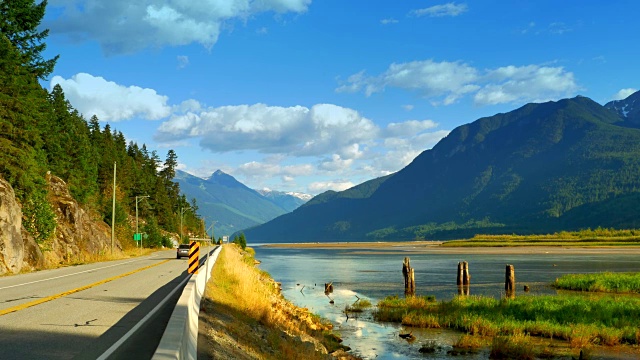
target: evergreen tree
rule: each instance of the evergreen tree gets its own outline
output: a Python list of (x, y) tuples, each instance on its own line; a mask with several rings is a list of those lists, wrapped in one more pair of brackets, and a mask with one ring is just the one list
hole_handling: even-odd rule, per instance
[(34, 0), (0, 0), (0, 32), (5, 35), (18, 51), (23, 55), (22, 60), (23, 64), (27, 66), (29, 72), (39, 79), (45, 79), (53, 70), (59, 54), (52, 59), (46, 60), (41, 56), (46, 47), (44, 40), (48, 35), (49, 29), (38, 31), (37, 28), (44, 17), (47, 0), (44, 0), (37, 5)]

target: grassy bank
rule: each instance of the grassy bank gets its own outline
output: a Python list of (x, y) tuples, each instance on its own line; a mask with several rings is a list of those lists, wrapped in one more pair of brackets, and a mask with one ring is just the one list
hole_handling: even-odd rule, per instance
[(252, 250), (248, 248), (244, 251), (232, 244), (224, 245), (214, 267), (211, 279), (207, 285), (200, 320), (205, 335), (206, 341), (198, 346), (204, 357), (219, 359), (321, 359), (332, 358), (327, 354), (338, 350), (338, 354), (346, 355), (344, 351), (340, 351), (339, 338), (330, 332), (331, 325), (325, 323), (306, 309), (297, 308), (282, 297), (279, 291), (279, 285), (265, 273), (256, 268)]
[(551, 234), (525, 235), (508, 234), (506, 235), (475, 235), (472, 239), (454, 240), (445, 242), (440, 246), (455, 247), (496, 247), (519, 246), (589, 246), (593, 247), (600, 246), (640, 246), (640, 230), (634, 229), (626, 230), (606, 229), (599, 228), (595, 229), (588, 229), (572, 232), (564, 231)]
[(571, 274), (562, 276), (556, 279), (552, 286), (558, 289), (581, 291), (598, 292), (623, 293), (640, 293), (640, 273), (608, 273), (578, 274)]
[(617, 297), (614, 302), (610, 297), (591, 297), (567, 295), (560, 296), (524, 296), (509, 300), (475, 296), (454, 298), (450, 301), (436, 302), (433, 298), (411, 297), (404, 299), (396, 297), (387, 298), (378, 303), (378, 308), (374, 315), (376, 320), (383, 321), (399, 322), (407, 326), (434, 328), (448, 328), (462, 331), (468, 334), (489, 338), (499, 349), (506, 342), (522, 343), (529, 336), (563, 340), (568, 342), (571, 348), (579, 349), (595, 345), (613, 346), (623, 344), (636, 345), (640, 343), (640, 329), (637, 324), (640, 317), (640, 297)]

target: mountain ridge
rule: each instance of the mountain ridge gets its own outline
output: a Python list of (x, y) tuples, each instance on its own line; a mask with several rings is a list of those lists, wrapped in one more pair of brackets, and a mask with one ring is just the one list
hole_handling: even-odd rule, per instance
[(286, 195), (279, 195), (277, 199), (264, 196), (260, 192), (250, 188), (237, 180), (232, 176), (217, 169), (211, 176), (205, 179), (193, 175), (177, 169), (175, 179), (180, 185), (181, 192), (189, 199), (195, 198), (199, 209), (199, 213), (204, 217), (208, 228), (215, 221), (213, 226), (215, 236), (228, 235), (240, 230), (263, 223), (293, 210), (302, 204), (303, 200)]
[(420, 238), (447, 238), (472, 235), (476, 232), (498, 233), (551, 231), (612, 224), (615, 220), (608, 216), (597, 224), (585, 220), (587, 210), (615, 198), (622, 199), (640, 189), (640, 136), (640, 131), (616, 113), (586, 97), (579, 97), (523, 106), (510, 112), (482, 118), (456, 128), (431, 149), (424, 151), (403, 169), (389, 176), (368, 181), (344, 192), (321, 194), (293, 212), (246, 231), (247, 238), (258, 242), (292, 241), (291, 233), (295, 234), (296, 241), (401, 240)]

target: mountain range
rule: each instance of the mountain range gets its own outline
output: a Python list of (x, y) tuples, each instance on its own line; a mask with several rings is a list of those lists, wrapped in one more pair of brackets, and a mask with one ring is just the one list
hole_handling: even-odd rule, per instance
[(623, 100), (611, 102), (603, 106), (583, 96), (551, 102), (528, 104), (513, 111), (479, 119), (456, 128), (431, 149), (424, 151), (407, 166), (396, 173), (371, 180), (341, 192), (328, 191), (317, 196), (296, 210), (264, 224), (245, 230), (248, 242), (358, 241), (424, 239), (446, 239), (483, 234), (515, 233), (526, 234), (599, 227), (635, 228), (640, 226), (640, 126), (640, 91)]
[(278, 216), (288, 213), (306, 202), (311, 196), (306, 194), (278, 192), (266, 189), (259, 191), (251, 189), (235, 179), (234, 177), (219, 170), (215, 171), (208, 179), (202, 179), (177, 169), (174, 181), (179, 184), (181, 192), (189, 199), (196, 199), (199, 214), (204, 217), (208, 228), (215, 221), (213, 228), (215, 236), (230, 235), (234, 232), (266, 222)]

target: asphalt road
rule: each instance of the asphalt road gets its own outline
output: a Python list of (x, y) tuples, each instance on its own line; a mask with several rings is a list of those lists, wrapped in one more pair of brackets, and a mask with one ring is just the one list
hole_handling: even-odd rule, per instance
[[(175, 250), (167, 250), (145, 257), (62, 268), (0, 278), (0, 359), (96, 359), (133, 327), (172, 291), (179, 286), (184, 288), (188, 258), (175, 259)], [(120, 347), (110, 358), (115, 359), (150, 359), (158, 344), (177, 300), (182, 292), (181, 287), (163, 307), (133, 336)]]

